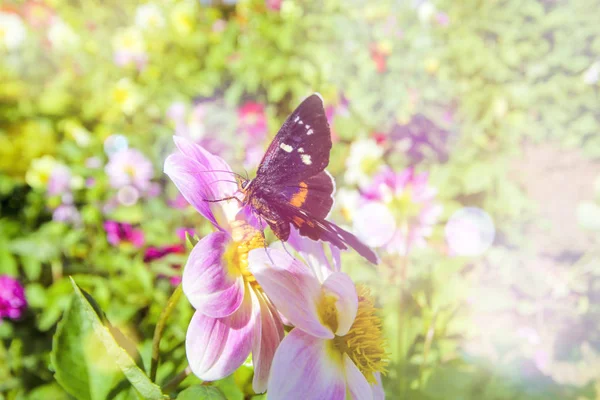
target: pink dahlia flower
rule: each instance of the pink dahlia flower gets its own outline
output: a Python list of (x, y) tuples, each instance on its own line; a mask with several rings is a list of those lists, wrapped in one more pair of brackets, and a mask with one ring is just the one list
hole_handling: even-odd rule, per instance
[(5, 318), (13, 319), (17, 319), (21, 317), (27, 306), (27, 304), (23, 287), (19, 282), (19, 281), (7, 275), (2, 275), (0, 278), (0, 321)]
[(240, 367), (251, 353), (254, 367), (253, 389), (258, 393), (265, 392), (273, 355), (284, 334), (282, 322), (276, 309), (248, 269), (248, 254), (251, 249), (257, 248), (264, 252), (265, 243), (262, 233), (247, 223), (237, 201), (205, 202), (235, 195), (238, 189), (229, 166), (224, 160), (208, 152), (202, 147), (180, 136), (175, 136), (174, 140), (179, 151), (167, 157), (164, 169), (186, 199), (196, 210), (213, 224), (217, 231), (206, 236), (196, 244), (189, 257), (183, 272), (182, 283), (184, 293), (196, 311), (189, 325), (186, 337), (186, 352), (191, 369), (199, 378), (209, 381), (222, 379)]
[(417, 174), (411, 167), (397, 174), (387, 167), (375, 177), (370, 185), (364, 190), (363, 195), (364, 204), (356, 211), (354, 223), (356, 230), (368, 246), (383, 248), (390, 253), (406, 255), (410, 248), (425, 246), (425, 239), (431, 235), (434, 226), (441, 214), (443, 208), (434, 201), (437, 191), (428, 185), (428, 177), (427, 173)]
[(282, 250), (270, 249), (268, 254), (260, 249), (251, 251), (249, 257), (250, 270), (281, 313), (295, 327), (283, 340), (275, 353), (268, 386), (269, 399), (346, 399), (348, 393), (356, 400), (384, 398), (380, 377), (388, 362), (381, 330), (381, 320), (375, 313), (373, 301), (368, 291), (362, 287), (357, 289), (348, 275), (331, 269), (318, 254), (313, 254), (312, 261), (303, 263)]

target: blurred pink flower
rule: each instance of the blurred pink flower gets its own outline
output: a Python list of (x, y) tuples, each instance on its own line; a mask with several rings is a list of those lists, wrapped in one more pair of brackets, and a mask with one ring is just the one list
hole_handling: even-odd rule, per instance
[(144, 234), (142, 230), (133, 228), (131, 224), (114, 221), (105, 221), (104, 228), (107, 234), (107, 239), (110, 244), (114, 246), (118, 246), (122, 243), (130, 243), (137, 248), (139, 248), (143, 246), (145, 242)]
[(302, 256), (311, 263), (303, 263), (281, 250), (272, 249), (268, 252), (258, 249), (250, 252), (249, 259), (250, 270), (279, 311), (295, 328), (283, 339), (275, 354), (268, 386), (269, 398), (274, 400), (297, 398), (326, 399), (345, 399), (349, 393), (353, 399), (384, 399), (380, 376), (388, 363), (381, 328), (381, 319), (376, 315), (373, 301), (368, 290), (362, 287), (356, 288), (348, 274), (332, 270), (318, 253), (312, 253), (312, 257)]
[(48, 5), (41, 1), (26, 1), (23, 5), (23, 15), (29, 26), (35, 29), (41, 28), (40, 29), (49, 27), (56, 16), (55, 11)]
[(150, 160), (144, 156), (141, 152), (133, 149), (127, 149), (111, 155), (108, 163), (105, 168), (105, 171), (109, 177), (110, 183), (113, 188), (120, 188), (131, 185), (142, 191), (149, 189), (154, 173), (153, 166)]
[(365, 188), (362, 194), (363, 204), (355, 214), (355, 230), (368, 246), (383, 248), (390, 253), (406, 255), (411, 248), (425, 246), (425, 238), (431, 235), (434, 226), (441, 214), (442, 206), (434, 202), (437, 191), (428, 185), (428, 173), (416, 174), (413, 168), (409, 168), (397, 174), (388, 167), (375, 176), (371, 184)]
[(49, 179), (47, 189), (49, 195), (60, 195), (66, 193), (70, 191), (71, 173), (69, 168), (64, 165), (60, 164), (53, 168)]
[(258, 394), (266, 390), (272, 358), (276, 348), (283, 337), (283, 324), (276, 310), (248, 270), (248, 253), (251, 249), (264, 247), (265, 243), (261, 232), (253, 228), (245, 220), (235, 220), (241, 210), (237, 201), (208, 202), (204, 199), (219, 199), (234, 195), (238, 189), (236, 183), (232, 181), (231, 169), (225, 161), (207, 151), (202, 147), (180, 136), (174, 136), (179, 151), (167, 157), (164, 169), (189, 203), (218, 229), (198, 242), (190, 254), (182, 276), (183, 291), (196, 311), (189, 325), (186, 337), (186, 353), (192, 371), (201, 379), (211, 381), (221, 379), (235, 371), (246, 359), (251, 351), (255, 371), (253, 381), (253, 388)]
[(449, 25), (450, 21), (449, 17), (446, 13), (442, 12), (438, 12), (435, 16), (435, 20), (437, 24), (443, 27), (445, 27)]
[(264, 105), (256, 102), (248, 102), (238, 109), (239, 129), (246, 134), (250, 140), (250, 143), (264, 139), (267, 133), (267, 122)]
[(53, 211), (53, 215), (52, 219), (57, 222), (61, 222), (77, 226), (81, 224), (82, 220), (81, 214), (76, 207), (70, 204), (62, 204)]
[(21, 317), (27, 306), (27, 303), (23, 287), (19, 281), (7, 275), (0, 275), (0, 323), (3, 318), (16, 319)]
[(267, 8), (268, 9), (272, 11), (279, 11), (281, 10), (282, 0), (266, 0), (266, 4)]

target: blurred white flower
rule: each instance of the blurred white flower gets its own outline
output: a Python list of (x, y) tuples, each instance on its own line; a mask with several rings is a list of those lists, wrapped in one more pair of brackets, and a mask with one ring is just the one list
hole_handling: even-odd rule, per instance
[(120, 31), (114, 36), (112, 41), (113, 49), (113, 58), (115, 63), (119, 66), (126, 66), (134, 63), (139, 70), (143, 69), (148, 61), (148, 57), (146, 51), (146, 45), (142, 34), (136, 27), (130, 27)]
[(14, 13), (0, 12), (0, 47), (6, 48), (8, 50), (14, 50), (20, 47), (24, 41), (27, 35), (27, 31), (25, 25), (20, 17)]
[(583, 76), (583, 80), (585, 84), (592, 85), (597, 83), (600, 77), (600, 61), (598, 61), (594, 63), (584, 72)]
[(344, 218), (349, 222), (353, 221), (357, 209), (358, 209), (360, 200), (360, 196), (359, 191), (345, 188), (340, 188), (336, 194), (336, 203), (338, 208), (341, 212)]
[(63, 20), (59, 18), (55, 18), (48, 31), (48, 39), (54, 49), (61, 51), (72, 49), (77, 47), (80, 41), (79, 37), (75, 31), (67, 24)]
[(142, 29), (147, 30), (156, 30), (161, 28), (165, 26), (165, 20), (161, 10), (157, 5), (153, 4), (146, 4), (138, 7), (136, 11), (135, 20), (135, 24)]
[(350, 153), (346, 163), (347, 169), (345, 175), (346, 182), (350, 184), (357, 184), (361, 186), (367, 185), (370, 181), (372, 176), (379, 170), (382, 164), (382, 157), (384, 153), (384, 149), (373, 139), (364, 139), (353, 142), (350, 148)]

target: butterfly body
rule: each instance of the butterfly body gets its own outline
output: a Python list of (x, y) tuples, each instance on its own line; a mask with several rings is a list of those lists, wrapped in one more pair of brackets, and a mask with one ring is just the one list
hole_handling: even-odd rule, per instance
[(335, 183), (332, 177), (325, 169), (329, 162), (329, 155), (332, 147), (331, 136), (322, 100), (319, 95), (315, 94), (306, 99), (287, 119), (268, 148), (260, 164), (255, 178), (251, 180), (239, 179), (239, 190), (244, 196), (243, 203), (251, 208), (256, 215), (270, 226), (274, 233), (280, 240), (285, 241), (289, 238), (291, 225), (298, 229), (299, 233), (314, 240), (323, 240), (331, 243), (341, 249), (352, 247), (372, 263), (377, 263), (377, 255), (353, 235), (326, 220), (334, 202)]

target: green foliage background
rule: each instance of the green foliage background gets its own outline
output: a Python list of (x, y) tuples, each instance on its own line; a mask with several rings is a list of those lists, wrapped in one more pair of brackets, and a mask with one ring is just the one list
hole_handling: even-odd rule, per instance
[[(147, 244), (158, 246), (176, 242), (175, 227), (194, 227), (200, 237), (211, 229), (192, 209), (176, 209), (169, 205), (177, 192), (162, 173), (164, 158), (171, 152), (174, 127), (165, 114), (175, 101), (191, 104), (196, 99), (211, 99), (213, 106), (207, 120), (208, 132), (230, 144), (223, 156), (241, 171), (246, 151), (236, 129), (237, 108), (249, 99), (266, 105), (270, 137), (297, 103), (315, 90), (322, 93), (327, 104), (340, 105), (344, 94), (350, 110), (332, 123), (339, 140), (334, 146), (330, 168), (340, 187), (345, 186), (343, 176), (351, 143), (378, 133), (388, 133), (421, 114), (448, 137), (431, 135), (416, 168), (428, 172), (445, 212), (427, 247), (405, 257), (387, 256), (378, 270), (367, 267), (355, 254), (344, 254), (344, 267), (355, 279), (371, 286), (382, 309), (392, 362), (383, 382), (389, 399), (600, 399), (600, 267), (598, 263), (600, 185), (593, 189), (593, 178), (600, 175), (600, 108), (598, 79), (590, 83), (583, 78), (600, 58), (600, 3), (590, 0), (553, 1), (481, 0), (423, 2), (367, 1), (282, 2), (280, 10), (272, 10), (262, 1), (219, 2), (177, 1), (155, 2), (164, 15), (164, 28), (143, 31), (133, 23), (137, 4), (114, 1), (53, 1), (44, 4), (70, 27), (78, 40), (48, 46), (47, 28), (30, 28), (20, 50), (0, 54), (0, 273), (18, 277), (25, 287), (29, 308), (22, 320), (0, 323), (0, 399), (61, 399), (80, 392), (81, 398), (138, 397), (121, 368), (103, 367), (107, 353), (74, 357), (81, 340), (103, 340), (88, 333), (117, 329), (115, 352), (129, 351), (133, 374), (149, 369), (153, 330), (174, 288), (162, 276), (179, 275), (170, 265), (185, 263), (186, 255), (173, 255), (149, 265), (143, 262), (143, 253), (131, 247), (112, 247), (102, 225), (107, 218), (130, 222), (144, 230)], [(530, 227), (557, 224), (542, 213), (546, 199), (532, 197), (529, 189), (545, 179), (545, 168), (561, 168), (561, 177), (551, 196), (561, 197), (580, 171), (553, 161), (568, 152), (587, 168), (589, 195), (584, 205), (568, 202), (563, 211), (578, 217), (587, 244), (561, 259), (553, 253), (548, 268), (533, 268), (529, 255), (553, 252), (539, 245)], [(175, 386), (171, 381), (187, 367), (183, 339), (193, 309), (182, 299), (171, 316), (160, 346), (161, 361), (156, 382), (168, 396), (183, 398), (251, 398), (251, 367), (243, 366), (234, 375), (208, 388), (191, 375)], [(105, 213), (102, 208), (114, 195), (103, 169), (87, 168), (86, 160), (95, 156), (105, 165), (104, 140), (119, 133), (152, 160), (161, 194)], [(97, 183), (74, 191), (75, 202), (83, 222), (77, 228), (51, 219), (51, 211), (61, 201), (26, 183), (33, 160), (48, 154), (68, 165), (74, 174)], [(497, 231), (496, 244), (482, 257), (451, 257), (445, 249), (442, 226), (454, 210), (464, 206), (480, 206), (493, 217)], [(142, 34), (148, 61), (143, 69), (113, 63), (113, 38), (128, 29)], [(514, 334), (520, 326), (533, 326), (552, 345), (544, 372), (535, 366), (536, 344)], [(533, 149), (552, 148), (538, 175), (528, 177), (519, 161)], [(398, 171), (416, 163), (392, 140), (387, 140), (384, 161)], [(64, 340), (76, 348), (50, 357), (52, 338), (62, 325), (83, 326)], [(80, 389), (72, 389), (59, 370), (75, 360), (89, 372)], [(491, 335), (477, 315), (483, 308), (495, 320), (513, 321)], [(105, 315), (97, 314), (69, 277), (91, 294)], [(31, 1), (0, 5), (2, 11), (20, 13)], [(385, 71), (378, 70), (374, 52), (385, 59)], [(472, 351), (471, 343), (485, 343), (485, 351)], [(435, 21), (442, 12), (449, 24)]]

